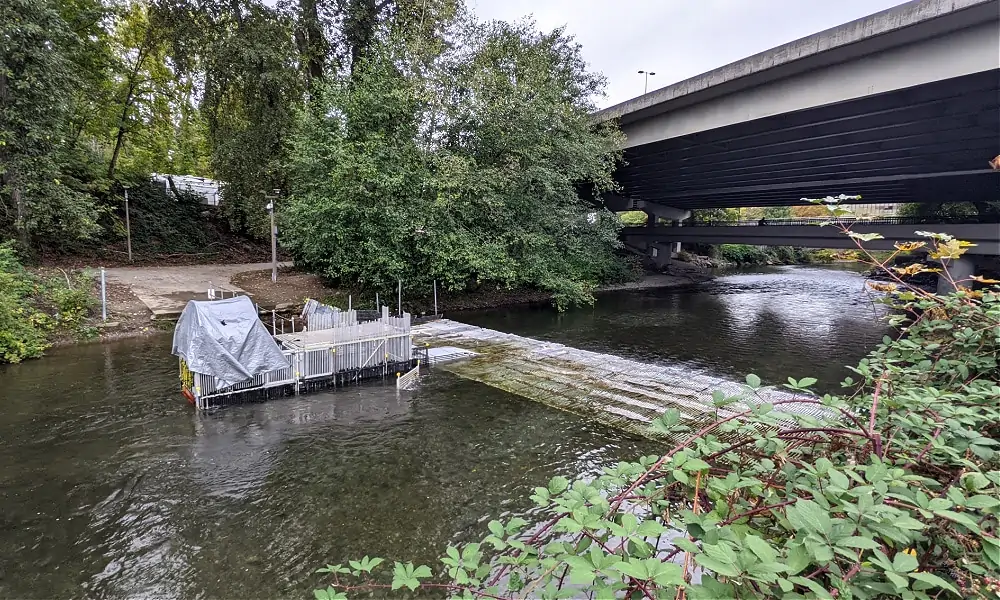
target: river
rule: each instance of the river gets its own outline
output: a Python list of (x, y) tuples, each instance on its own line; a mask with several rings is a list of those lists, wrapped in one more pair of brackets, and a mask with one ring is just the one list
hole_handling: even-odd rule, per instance
[[(310, 597), (309, 589), (321, 583), (316, 567), (368, 554), (403, 560), (432, 561), (447, 544), (481, 538), (491, 517), (518, 515), (533, 519), (529, 492), (554, 476), (580, 477), (598, 473), (603, 466), (660, 450), (656, 444), (437, 370), (412, 393), (375, 385), (227, 409), (198, 416), (179, 395), (175, 359), (169, 355), (169, 335), (55, 350), (45, 359), (0, 369), (0, 597), (37, 598), (70, 597), (109, 598)], [(458, 320), (650, 362), (669, 362), (738, 379), (753, 371), (772, 384), (793, 377), (814, 376), (829, 391), (884, 333), (858, 273), (848, 268), (768, 267), (728, 275), (689, 291), (654, 290), (603, 294), (596, 306), (559, 315), (549, 309), (521, 308), (451, 315)]]

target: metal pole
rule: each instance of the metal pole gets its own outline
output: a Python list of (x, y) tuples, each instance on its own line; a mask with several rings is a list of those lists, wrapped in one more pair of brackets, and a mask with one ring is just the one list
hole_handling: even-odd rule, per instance
[(349, 293), (348, 304), (348, 310), (349, 312), (352, 308), (352, 297)]
[(375, 295), (376, 305), (376, 311), (380, 311), (381, 307), (380, 306), (379, 295), (377, 291)]
[(131, 236), (130, 229), (130, 217), (128, 193), (128, 189), (126, 187), (124, 190), (125, 208), (125, 212), (127, 236), (127, 249), (129, 262), (133, 261), (132, 260)]
[(271, 241), (272, 261), (272, 282), (276, 282), (277, 276), (276, 240), (276, 232), (273, 202), (268, 205), (272, 207), (269, 211), (270, 215)]
[(106, 281), (105, 268), (101, 266), (100, 270), (101, 278), (101, 291), (102, 313), (102, 320), (107, 322), (107, 312), (106, 289)]
[(402, 316), (401, 303), (401, 280), (402, 279), (398, 280), (398, 308), (397, 312), (398, 316)]
[(277, 334), (276, 319), (276, 310), (272, 310), (272, 334)]
[(439, 314), (438, 310), (437, 289), (436, 280), (434, 280), (434, 314), (435, 316)]

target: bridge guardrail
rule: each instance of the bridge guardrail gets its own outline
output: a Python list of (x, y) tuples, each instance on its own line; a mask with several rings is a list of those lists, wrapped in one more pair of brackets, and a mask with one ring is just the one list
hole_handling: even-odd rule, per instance
[(727, 221), (693, 221), (683, 222), (679, 227), (726, 227), (803, 225), (818, 225), (822, 223), (829, 223), (849, 225), (910, 225), (959, 224), (981, 224), (1000, 223), (1000, 215), (996, 216), (933, 217), (889, 217), (867, 218), (820, 218), (767, 219)]

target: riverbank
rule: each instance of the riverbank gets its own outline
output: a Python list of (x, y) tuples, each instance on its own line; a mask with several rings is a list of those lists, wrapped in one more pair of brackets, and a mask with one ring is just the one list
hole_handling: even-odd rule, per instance
[[(263, 309), (295, 314), (307, 299), (314, 298), (340, 307), (375, 308), (375, 293), (331, 287), (316, 275), (301, 271), (286, 263), (280, 267), (277, 282), (271, 282), (271, 271), (262, 263), (242, 265), (222, 264), (157, 266), (153, 267), (132, 266), (107, 269), (106, 283), (107, 319), (102, 316), (99, 271), (85, 267), (39, 267), (25, 270), (13, 257), (3, 272), (14, 282), (6, 287), (22, 291), (11, 303), (6, 324), (0, 324), (0, 334), (14, 331), (0, 341), (0, 362), (14, 362), (40, 356), (46, 348), (143, 336), (171, 331), (173, 323), (188, 300), (204, 298), (209, 287), (230, 294), (247, 294)], [(553, 294), (541, 290), (484, 287), (460, 293), (438, 289), (436, 309), (443, 313), (502, 307), (550, 304)], [(686, 287), (711, 279), (712, 275), (695, 266), (679, 263), (670, 273), (653, 273), (634, 281), (601, 286), (594, 292)], [(414, 315), (434, 314), (435, 308), (434, 291), (432, 287), (419, 295), (404, 289), (402, 308)], [(397, 301), (397, 289), (379, 292), (380, 304), (394, 306)]]

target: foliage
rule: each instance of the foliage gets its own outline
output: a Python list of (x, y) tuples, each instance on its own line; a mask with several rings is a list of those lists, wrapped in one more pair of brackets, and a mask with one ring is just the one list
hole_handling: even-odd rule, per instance
[(740, 208), (712, 208), (710, 209), (698, 209), (692, 210), (692, 214), (691, 219), (696, 222), (735, 222), (741, 219)]
[(649, 217), (644, 211), (627, 211), (618, 213), (618, 215), (623, 225), (627, 227), (642, 226), (646, 225)]
[[(718, 416), (706, 422), (672, 409), (651, 425), (650, 434), (673, 440), (663, 454), (607, 467), (597, 479), (573, 481), (557, 476), (533, 494), (541, 519), (535, 526), (519, 518), (490, 522), (483, 542), (447, 548), (438, 569), (399, 562), (383, 580), (378, 558), (320, 569), (332, 582), (314, 594), (320, 599), (365, 595), (399, 587), (437, 589), (462, 598), (740, 598), (885, 598), (1000, 597), (998, 519), (1000, 509), (1000, 287), (939, 296), (908, 287), (896, 277), (895, 286), (882, 288), (903, 335), (886, 339), (854, 369), (857, 380), (844, 380), (845, 396), (815, 395), (813, 378), (787, 379), (785, 396), (767, 403), (758, 396), (761, 380), (750, 374), (741, 394), (713, 393)], [(966, 247), (947, 236), (927, 234), (927, 247), (946, 262), (960, 256)]]
[(90, 332), (84, 321), (94, 308), (95, 301), (91, 293), (92, 281), (86, 277), (65, 275), (61, 277), (45, 278), (34, 275), (25, 270), (15, 252), (12, 242), (0, 244), (0, 363), (16, 363), (26, 359), (40, 357), (49, 344), (48, 337), (52, 333), (83, 336)]
[(9, 0), (0, 5), (0, 155), (0, 231), (18, 239), (22, 248), (26, 250), (37, 235), (68, 238), (87, 237), (95, 231), (92, 201), (63, 183), (59, 178), (67, 157), (59, 142), (65, 132), (70, 112), (75, 76), (69, 54), (73, 34), (60, 14), (55, 0)]
[(827, 217), (828, 214), (824, 207), (815, 205), (807, 205), (803, 206), (795, 206), (791, 207), (791, 216), (794, 218), (806, 218)]
[(938, 217), (951, 218), (985, 216), (1000, 217), (1000, 202), (942, 202), (940, 203), (915, 203), (903, 204), (899, 210), (899, 216), (918, 217)]
[(757, 246), (741, 244), (722, 244), (716, 247), (715, 256), (727, 262), (739, 265), (782, 264), (797, 264), (813, 262), (812, 254), (814, 251), (784, 246)]
[(553, 292), (558, 306), (590, 301), (593, 286), (628, 271), (616, 254), (620, 222), (613, 214), (593, 207), (579, 196), (580, 183), (597, 190), (613, 188), (611, 173), (619, 154), (620, 134), (606, 126), (595, 127), (590, 121), (591, 97), (604, 84), (601, 78), (586, 71), (578, 46), (560, 30), (540, 35), (529, 25), (465, 23), (449, 50), (420, 77), (407, 76), (398, 67), (412, 58), (389, 45), (373, 51), (349, 78), (314, 87), (314, 101), (300, 117), (292, 147), (291, 197), (282, 219), (283, 241), (298, 261), (339, 282), (356, 282), (374, 289), (390, 290), (400, 278), (406, 285), (425, 289), (434, 278), (447, 289), (462, 289), (486, 284), (510, 287), (531, 286)]

